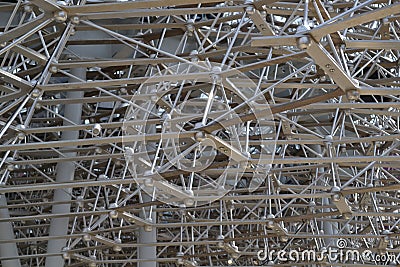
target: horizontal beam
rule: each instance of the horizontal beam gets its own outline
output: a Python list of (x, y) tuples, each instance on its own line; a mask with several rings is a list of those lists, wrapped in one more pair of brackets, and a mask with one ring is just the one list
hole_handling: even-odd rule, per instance
[(155, 8), (175, 6), (188, 5), (192, 4), (193, 5), (212, 3), (219, 3), (225, 1), (217, 0), (142, 0), (138, 1), (106, 3), (92, 4), (63, 7), (71, 15), (83, 13), (100, 12), (110, 12), (124, 10), (129, 10), (149, 8)]
[(344, 29), (354, 27), (372, 21), (376, 21), (394, 14), (400, 13), (400, 2), (395, 2), (391, 4), (384, 7), (380, 7), (368, 12), (366, 12), (359, 14), (355, 14), (352, 16), (346, 18), (339, 21), (328, 21), (312, 29), (310, 33), (315, 40), (320, 40), (324, 36), (328, 34), (336, 32)]
[(392, 50), (400, 50), (400, 41), (398, 40), (345, 40), (345, 41), (346, 48), (350, 48), (371, 49), (375, 49), (379, 50), (383, 49)]

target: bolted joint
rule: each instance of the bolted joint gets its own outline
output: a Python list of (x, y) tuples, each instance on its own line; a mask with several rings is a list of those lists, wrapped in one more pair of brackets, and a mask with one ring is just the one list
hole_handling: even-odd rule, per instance
[(83, 230), (83, 237), (82, 235), (83, 240), (87, 242), (91, 241), (91, 235), (88, 233), (90, 232), (89, 228), (86, 228), (86, 226)]
[(25, 125), (21, 124), (16, 126), (17, 136), (19, 140), (23, 140), (24, 139), (26, 135), (24, 131), (25, 131), (26, 128)]
[(76, 25), (80, 23), (80, 18), (78, 16), (74, 16), (73, 18), (72, 16), (70, 20), (72, 24)]
[(57, 73), (58, 71), (58, 70), (57, 66), (53, 65), (52, 64), (49, 68), (49, 72), (53, 74)]
[(354, 89), (346, 91), (346, 95), (349, 101), (350, 100), (358, 100), (360, 97), (360, 92), (358, 90)]
[(246, 7), (246, 13), (250, 15), (253, 15), (255, 12), (255, 8), (253, 6), (250, 6)]
[(152, 218), (147, 218), (146, 221), (148, 223), (150, 223), (143, 226), (145, 227), (143, 228), (145, 232), (149, 232), (153, 231), (153, 226), (151, 225), (153, 222)]
[(297, 47), (302, 50), (304, 50), (308, 48), (311, 44), (311, 40), (309, 36), (303, 36), (297, 39)]
[(198, 54), (199, 56), (199, 54), (198, 50), (192, 50), (190, 53), (190, 58), (192, 62), (197, 62), (199, 59)]
[(94, 136), (98, 136), (101, 132), (102, 128), (100, 124), (96, 123), (97, 124), (94, 124), (92, 129), (92, 133)]
[(333, 194), (331, 198), (333, 202), (337, 202), (340, 201), (341, 197), (340, 188), (336, 186), (335, 186), (331, 189), (331, 193), (333, 193)]
[(195, 135), (195, 139), (198, 143), (199, 142), (203, 141), (206, 137), (204, 132), (197, 132)]
[(119, 214), (117, 210), (115, 209), (119, 206), (115, 203), (111, 203), (113, 204), (110, 204), (109, 208), (112, 209), (109, 213), (109, 217), (112, 219), (114, 219), (118, 218)]
[(62, 258), (65, 260), (69, 260), (71, 257), (70, 251), (69, 247), (63, 247), (61, 251), (62, 253)]
[(28, 13), (32, 13), (33, 12), (33, 8), (30, 4), (26, 4), (25, 6), (24, 4), (24, 12)]
[(186, 207), (190, 207), (194, 205), (195, 204), (195, 200), (192, 198), (186, 198), (185, 200), (184, 198), (184, 203)]
[(62, 10), (58, 11), (57, 11), (53, 13), (53, 16), (56, 22), (61, 23), (65, 22), (67, 20), (68, 16), (66, 11)]
[(220, 67), (216, 67), (216, 66), (212, 68), (211, 73), (211, 81), (215, 84), (220, 84), (222, 81), (221, 73), (222, 69)]
[(41, 90), (40, 90), (36, 88), (32, 90), (31, 96), (34, 98), (38, 98), (41, 94)]
[(186, 26), (186, 29), (188, 36), (193, 36), (193, 33), (195, 30), (194, 20), (192, 19), (188, 19), (185, 26)]
[(114, 240), (116, 244), (114, 245), (112, 249), (113, 249), (114, 252), (118, 252), (122, 251), (122, 248), (121, 243), (122, 243), (121, 239), (117, 238)]
[(177, 265), (182, 265), (184, 264), (184, 260), (183, 256), (184, 258), (184, 253), (182, 252), (177, 252), (177, 256), (176, 254), (177, 260)]

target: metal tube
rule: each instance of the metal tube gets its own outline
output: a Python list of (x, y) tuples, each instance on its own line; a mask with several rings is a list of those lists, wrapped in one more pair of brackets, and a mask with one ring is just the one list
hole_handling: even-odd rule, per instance
[[(137, 244), (149, 244), (153, 243), (153, 244), (157, 242), (157, 232), (156, 227), (152, 227), (150, 231), (143, 226), (139, 228), (138, 233)], [(148, 245), (150, 246), (138, 246), (137, 251), (138, 259), (156, 259), (157, 255), (156, 246)], [(156, 212), (153, 212), (151, 208), (153, 207), (145, 207), (139, 216), (144, 219), (148, 219), (148, 215), (152, 219), (153, 223), (156, 223)], [(138, 267), (156, 267), (158, 263), (154, 260), (151, 261), (138, 262)], [(152, 201), (151, 197), (143, 192), (142, 194), (144, 203)]]
[[(333, 236), (337, 234), (337, 223), (335, 223), (328, 221), (323, 221), (325, 222), (321, 222), (321, 228), (324, 232), (324, 235), (331, 236)], [(328, 246), (332, 246), (336, 245), (336, 244), (332, 242), (336, 240), (335, 238), (325, 238), (325, 245)], [(322, 152), (322, 149), (320, 145), (310, 145), (311, 150), (312, 149), (319, 154), (323, 153)], [(323, 198), (321, 199), (322, 203), (322, 206), (327, 206), (331, 205), (331, 201), (330, 198)], [(317, 175), (320, 175), (324, 173), (324, 169), (325, 168), (322, 167), (318, 168), (318, 170)], [(321, 178), (316, 184), (321, 186), (324, 185), (323, 181)], [(326, 208), (321, 211), (323, 212), (331, 212), (331, 208)]]
[[(17, 247), (15, 243), (0, 243), (0, 257), (17, 257), (19, 256)], [(14, 240), (15, 237), (12, 225), (10, 222), (0, 222), (0, 240)], [(6, 267), (21, 267), (20, 259), (12, 259), (8, 260), (1, 260), (1, 266)], [(10, 216), (8, 208), (0, 208), (0, 218), (10, 218)], [(7, 201), (5, 195), (0, 195), (0, 206), (7, 207)]]
[[(75, 166), (72, 161), (67, 162), (61, 162), (57, 164), (56, 175), (56, 182), (66, 182), (74, 180)], [(52, 218), (49, 231), (49, 236), (56, 236), (65, 235), (68, 233), (69, 225), (69, 218)], [(65, 118), (77, 124), (81, 124), (82, 104), (67, 104), (64, 113)], [(47, 249), (48, 253), (60, 253), (66, 244), (66, 239), (55, 239), (53, 240), (49, 240)], [(54, 192), (54, 201), (58, 201), (69, 202), (71, 199), (72, 188), (64, 189), (56, 189)], [(45, 265), (46, 267), (63, 266), (64, 264), (64, 259), (60, 256), (48, 256)], [(53, 205), (52, 210), (53, 214), (67, 213), (70, 212), (71, 203), (66, 204), (61, 204)], [(61, 138), (63, 140), (77, 140), (79, 137), (79, 131), (64, 131)], [(86, 69), (83, 68), (71, 69), (71, 74), (77, 77), (77, 78), (86, 80)], [(76, 92), (72, 91), (67, 93), (67, 98), (82, 98), (84, 95), (83, 91), (78, 91)], [(76, 152), (64, 153), (68, 157), (76, 157)], [(76, 82), (76, 79), (72, 78), (71, 77), (70, 82)], [(70, 125), (70, 123), (64, 120), (64, 125)]]

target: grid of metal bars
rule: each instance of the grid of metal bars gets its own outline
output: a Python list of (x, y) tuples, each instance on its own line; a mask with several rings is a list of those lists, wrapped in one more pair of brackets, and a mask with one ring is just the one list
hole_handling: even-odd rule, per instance
[[(344, 262), (332, 260), (290, 262), (273, 258), (266, 260), (259, 259), (258, 251), (301, 249), (320, 252), (325, 248), (337, 248), (339, 239), (345, 239), (347, 249), (399, 255), (400, 130), (399, 111), (400, 3), (392, 0), (343, 1), (301, 0), (257, 0), (253, 1), (187, 0), (115, 1), (65, 0), (20, 0), (0, 2), (0, 167), (0, 260), (2, 266), (137, 266), (142, 267), (179, 266), (339, 266), (396, 265), (396, 259), (382, 260), (363, 259)], [(229, 77), (233, 69), (250, 80), (263, 100), (270, 113), (266, 138), (262, 134), (262, 109), (250, 108), (255, 99), (241, 95), (246, 90), (227, 88), (224, 83), (212, 86), (200, 78)], [(205, 179), (214, 183), (217, 175), (232, 167), (241, 174), (218, 199), (201, 205), (194, 199), (187, 199)], [(151, 193), (165, 186), (127, 156), (128, 149), (132, 154), (146, 152), (151, 172), (172, 183), (177, 200), (166, 203)], [(213, 157), (201, 171), (182, 169), (181, 163), (166, 165), (169, 156), (195, 162), (200, 154)], [(272, 164), (258, 164), (263, 141), (274, 144)], [(229, 116), (229, 127), (215, 120), (221, 113), (234, 109), (239, 120)], [(191, 147), (208, 139), (218, 144), (209, 151)], [(251, 193), (248, 189), (255, 174), (262, 180)], [(142, 90), (152, 82), (163, 89)], [(170, 70), (185, 65), (190, 73)]]

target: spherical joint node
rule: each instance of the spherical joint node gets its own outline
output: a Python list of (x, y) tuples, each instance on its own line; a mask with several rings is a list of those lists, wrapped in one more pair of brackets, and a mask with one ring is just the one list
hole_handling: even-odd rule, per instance
[(255, 10), (253, 6), (250, 6), (246, 7), (246, 13), (250, 15), (253, 15), (255, 12)]
[(20, 132), (23, 132), (26, 128), (26, 126), (22, 124), (18, 124), (16, 127), (16, 130)]
[(350, 90), (346, 91), (346, 95), (349, 101), (350, 100), (358, 100), (360, 98), (360, 94), (358, 90), (354, 89), (352, 90)]
[(211, 73), (218, 74), (222, 71), (221, 67), (215, 66), (211, 68), (213, 69), (211, 71), (213, 72)]
[(335, 186), (331, 189), (331, 193), (333, 193), (332, 198), (331, 196), (332, 201), (336, 202), (340, 201), (341, 197), (340, 191), (341, 191), (339, 187)]
[(297, 39), (297, 45), (299, 49), (303, 50), (307, 49), (310, 45), (311, 44), (311, 40), (310, 37), (306, 36), (303, 36)]
[(58, 72), (58, 70), (57, 66), (52, 65), (51, 67), (50, 65), (49, 72), (54, 74)]
[(285, 235), (281, 235), (280, 237), (280, 241), (285, 242), (287, 242), (289, 239), (289, 237)]
[(32, 95), (31, 93), (32, 97), (36, 98), (40, 96), (41, 92), (41, 90), (40, 90), (36, 88), (32, 90)]
[(190, 56), (191, 62), (197, 62), (199, 59), (198, 54), (199, 56), (199, 54), (198, 50), (193, 50), (190, 52)]
[(60, 250), (62, 251), (62, 256), (64, 260), (66, 260), (70, 259), (70, 251), (69, 247), (64, 247)]
[(66, 11), (62, 10), (54, 12), (54, 18), (56, 22), (61, 23), (65, 22), (67, 20), (68, 16)]
[(26, 4), (25, 6), (24, 4), (24, 12), (28, 13), (32, 13), (33, 11), (33, 9), (31, 5), (30, 4)]
[(111, 210), (109, 213), (109, 217), (112, 219), (114, 219), (118, 218), (118, 211), (114, 210)]
[(275, 223), (273, 222), (275, 221), (267, 221), (267, 226), (266, 224), (267, 228), (272, 229)]
[(328, 142), (332, 142), (333, 140), (333, 136), (331, 135), (326, 135), (325, 137), (325, 141)]
[(107, 180), (108, 179), (107, 175), (103, 174), (102, 174), (98, 176), (98, 180)]
[(144, 227), (144, 231), (147, 232), (151, 232), (153, 229), (154, 228), (150, 225), (145, 225)]
[(203, 132), (197, 132), (195, 135), (195, 140), (199, 142), (203, 141), (205, 138), (205, 133)]
[(186, 28), (188, 36), (193, 36), (193, 32), (195, 31), (194, 20), (192, 19), (188, 19), (186, 23)]
[(382, 233), (382, 234), (387, 235), (391, 234), (392, 233), (388, 230), (384, 230)]
[(17, 135), (17, 136), (19, 140), (23, 140), (26, 136), (25, 133), (21, 132), (20, 131)]
[(135, 152), (133, 148), (129, 147), (125, 147), (125, 152), (126, 156), (130, 157), (134, 156)]
[(98, 136), (101, 132), (102, 128), (100, 124), (96, 123), (97, 124), (94, 124), (92, 129), (92, 133), (94, 136)]
[(331, 190), (332, 193), (339, 193), (341, 191), (340, 187), (336, 186), (333, 186)]
[(177, 252), (177, 256), (176, 254), (177, 260), (177, 264), (179, 265), (183, 265), (184, 263), (184, 258), (183, 260), (184, 254), (183, 252)]
[(122, 251), (122, 247), (119, 245), (114, 245), (113, 248), (114, 253), (115, 252), (119, 252)]
[(220, 84), (222, 80), (220, 72), (221, 72), (221, 68), (219, 67), (213, 67), (211, 71), (211, 81), (215, 84)]
[(91, 241), (91, 237), (90, 234), (86, 233), (85, 233), (82, 238), (83, 238), (83, 240), (87, 242)]
[(343, 216), (344, 219), (349, 220), (352, 216), (352, 214), (350, 213), (344, 213)]
[(71, 23), (76, 25), (80, 23), (80, 18), (77, 16), (75, 16), (70, 19)]
[(275, 215), (271, 214), (268, 214), (267, 217), (267, 219), (271, 219), (270, 220), (275, 218)]
[(193, 198), (186, 198), (184, 201), (184, 203), (186, 207), (190, 207), (194, 205), (195, 202)]

